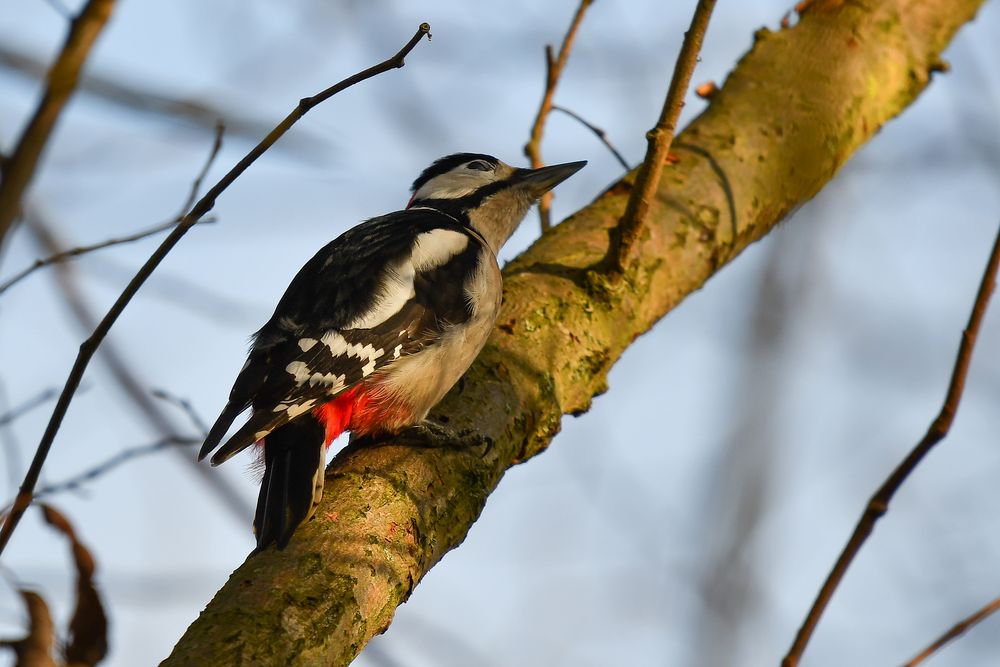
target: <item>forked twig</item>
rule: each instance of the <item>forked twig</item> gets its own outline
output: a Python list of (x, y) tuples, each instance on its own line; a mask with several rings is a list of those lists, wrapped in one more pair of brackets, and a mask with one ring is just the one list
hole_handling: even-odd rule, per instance
[(303, 98), (288, 116), (284, 119), (205, 194), (181, 220), (140, 269), (115, 302), (88, 339), (81, 344), (79, 353), (67, 380), (10, 512), (0, 529), (0, 553), (5, 549), (12, 533), (29, 505), (42, 468), (71, 401), (87, 366), (109, 330), (142, 285), (184, 234), (213, 208), (216, 200), (233, 182), (309, 110), (341, 91), (360, 82), (384, 72), (404, 66), (404, 58), (424, 36), (430, 36), (430, 26), (424, 22), (403, 48), (389, 59), (351, 76), (311, 97)]
[(612, 268), (614, 273), (623, 274), (627, 266), (630, 251), (646, 221), (676, 130), (678, 119), (716, 0), (699, 0), (678, 56), (661, 114), (654, 128), (647, 133), (647, 150), (643, 163), (639, 168), (625, 212), (618, 225), (619, 234), (615, 262)]
[(946, 436), (953, 422), (963, 391), (972, 353), (989, 300), (995, 286), (1000, 258), (1000, 230), (996, 239), (979, 287), (969, 320), (964, 330), (945, 399), (941, 409), (924, 436), (888, 477), (870, 499), (851, 536), (826, 579), (782, 663), (782, 667), (796, 667), (826, 607), (853, 560), (873, 530), (876, 522), (887, 512), (890, 501), (899, 488), (932, 448)]
[[(594, 0), (581, 0), (561, 45), (558, 56), (554, 56), (552, 46), (547, 44), (545, 49), (546, 65), (546, 86), (540, 106), (531, 130), (529, 141), (524, 148), (524, 154), (529, 158), (532, 169), (544, 166), (541, 155), (541, 144), (546, 120), (553, 106), (552, 100), (561, 74), (565, 66), (577, 32), (587, 9)], [(538, 207), (542, 234), (551, 227), (550, 207), (552, 195), (548, 192), (539, 200)]]

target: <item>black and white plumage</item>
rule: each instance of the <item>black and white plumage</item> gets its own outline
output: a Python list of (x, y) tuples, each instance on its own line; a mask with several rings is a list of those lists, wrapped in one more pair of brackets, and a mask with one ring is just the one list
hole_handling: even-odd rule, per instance
[[(265, 325), (257, 332), (246, 363), (236, 380), (227, 405), (211, 430), (199, 455), (203, 458), (218, 447), (211, 460), (216, 466), (254, 443), (263, 443), (265, 470), (254, 523), (259, 549), (274, 543), (283, 548), (298, 524), (310, 517), (322, 494), (325, 446), (346, 429), (357, 435), (395, 432), (421, 422), (472, 363), (493, 328), (500, 304), (502, 284), (496, 254), (532, 205), (545, 192), (584, 166), (585, 161), (532, 170), (514, 168), (489, 155), (462, 153), (437, 160), (416, 179), (408, 208), (362, 222), (321, 249), (296, 275)], [(237, 415), (251, 407), (251, 418), (221, 446), (222, 439)]]

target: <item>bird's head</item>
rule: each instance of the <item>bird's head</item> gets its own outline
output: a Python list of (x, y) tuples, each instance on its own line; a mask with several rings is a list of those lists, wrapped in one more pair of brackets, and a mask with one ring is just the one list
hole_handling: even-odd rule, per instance
[(537, 169), (515, 168), (490, 155), (469, 153), (458, 153), (441, 158), (424, 170), (412, 185), (412, 196), (407, 208), (418, 207), (433, 208), (450, 214), (467, 218), (474, 229), (484, 236), (495, 253), (514, 231), (532, 204), (548, 191), (583, 167), (587, 161), (581, 161), (554, 165)]

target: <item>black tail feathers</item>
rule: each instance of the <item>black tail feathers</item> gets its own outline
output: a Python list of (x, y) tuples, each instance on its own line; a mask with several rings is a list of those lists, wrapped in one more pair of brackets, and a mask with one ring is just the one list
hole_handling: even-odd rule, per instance
[(311, 516), (322, 495), (324, 477), (325, 449), (325, 428), (313, 415), (305, 415), (269, 433), (264, 441), (264, 456), (265, 470), (260, 489), (254, 522), (258, 552), (275, 542), (280, 550), (287, 545), (296, 528)]

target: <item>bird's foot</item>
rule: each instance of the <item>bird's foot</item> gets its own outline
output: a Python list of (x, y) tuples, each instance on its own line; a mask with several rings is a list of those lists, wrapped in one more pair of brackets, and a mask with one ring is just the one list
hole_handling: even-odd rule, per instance
[[(418, 424), (405, 428), (398, 434), (411, 444), (427, 447), (441, 447), (460, 450), (467, 450), (475, 448), (483, 448), (482, 457), (490, 452), (494, 444), (492, 439), (472, 429), (466, 429), (459, 431), (433, 420), (426, 420)], [(410, 442), (414, 439), (418, 442)]]

